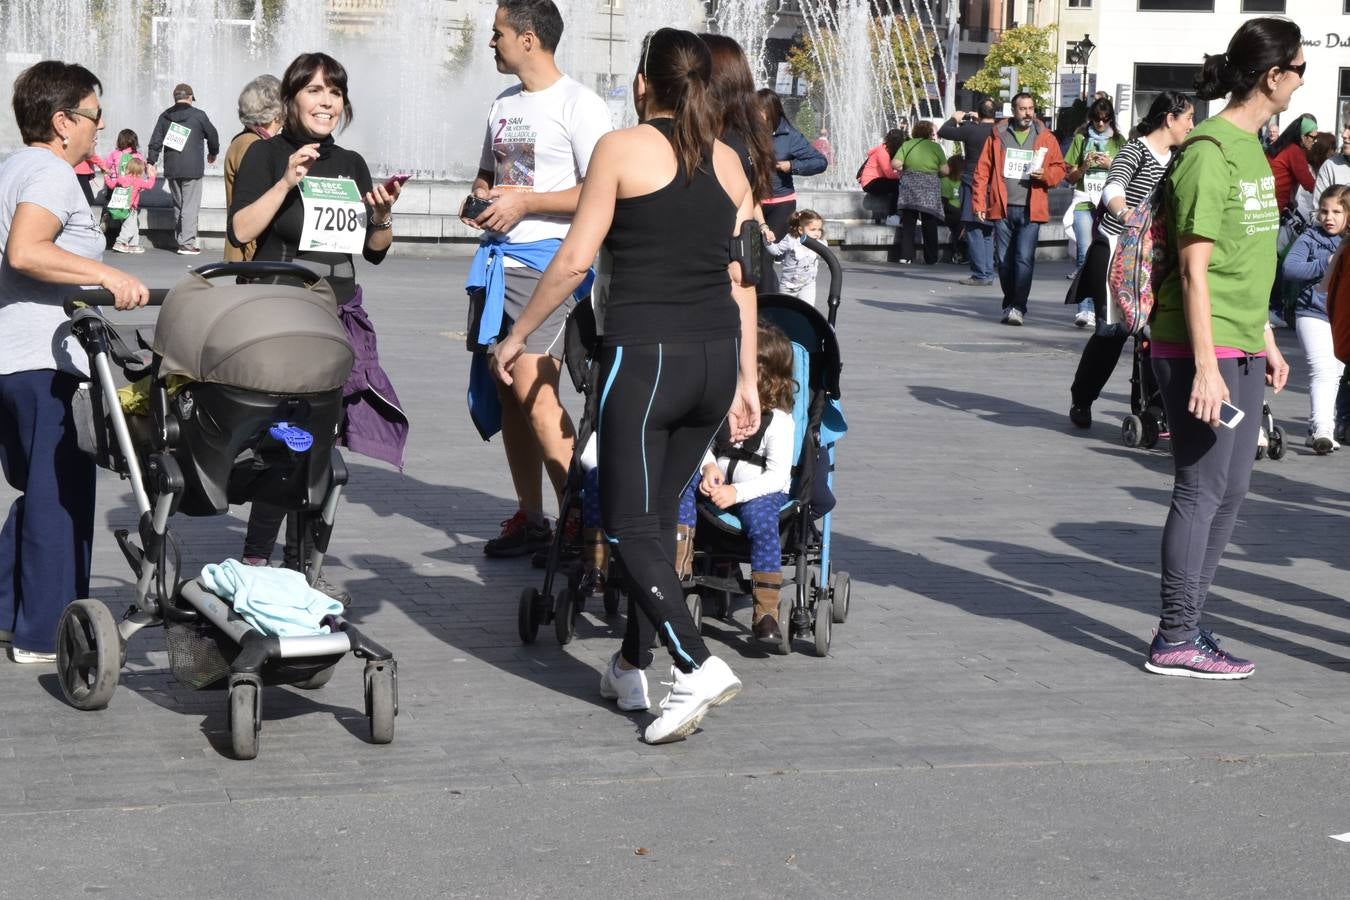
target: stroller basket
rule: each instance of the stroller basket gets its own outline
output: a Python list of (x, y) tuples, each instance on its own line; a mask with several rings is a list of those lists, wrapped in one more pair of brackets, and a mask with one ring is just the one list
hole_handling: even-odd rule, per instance
[(194, 690), (199, 690), (221, 681), (229, 675), (231, 664), (222, 651), (222, 646), (233, 646), (216, 626), (208, 621), (182, 622), (165, 620), (164, 627), (171, 671), (176, 680)]

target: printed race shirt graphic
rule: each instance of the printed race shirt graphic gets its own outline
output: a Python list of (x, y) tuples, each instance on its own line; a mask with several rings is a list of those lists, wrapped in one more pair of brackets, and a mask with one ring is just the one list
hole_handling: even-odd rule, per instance
[(536, 134), (534, 127), (522, 117), (503, 117), (494, 124), (492, 149), (495, 165), (495, 185), (505, 189), (534, 190), (536, 163), (535, 156)]
[(1247, 235), (1252, 235), (1276, 230), (1279, 222), (1279, 213), (1275, 189), (1275, 180), (1273, 176), (1262, 176), (1258, 181), (1239, 180), (1238, 187), (1243, 206), (1243, 224)]

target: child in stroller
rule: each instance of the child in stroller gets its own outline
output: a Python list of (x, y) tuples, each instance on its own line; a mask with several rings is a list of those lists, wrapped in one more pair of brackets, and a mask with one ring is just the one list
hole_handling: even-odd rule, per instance
[[(128, 478), (140, 517), (136, 537), (121, 529), (114, 535), (135, 576), (134, 605), (120, 625), (100, 600), (84, 599), (69, 606), (58, 625), (58, 673), (63, 694), (74, 707), (88, 710), (106, 707), (116, 689), (128, 639), (144, 626), (164, 625), (173, 675), (194, 689), (228, 684), (231, 745), (238, 759), (257, 756), (263, 683), (319, 687), (331, 677), (333, 667), (349, 651), (366, 661), (365, 691), (372, 743), (391, 742), (396, 711), (396, 664), (390, 652), (365, 636), (338, 611), (305, 626), (302, 636), (282, 627), (265, 634), (207, 587), (209, 579), (181, 579), (181, 551), (168, 525), (172, 513), (209, 517), (227, 513), (230, 505), (260, 500), (301, 512), (314, 539), (309, 583), (319, 576), (347, 472), (334, 443), (342, 409), (342, 390), (354, 357), (328, 284), (301, 265), (255, 262), (204, 266), (168, 292), (152, 291), (152, 303), (161, 304), (149, 363), (128, 349), (105, 318), (91, 307), (112, 303), (103, 292), (82, 292), (66, 302), (74, 333), (90, 357), (91, 382), (84, 431), (97, 463)], [(128, 417), (116, 397), (113, 364), (133, 381), (149, 375), (149, 417)], [(240, 276), (300, 278), (306, 285), (219, 283), (211, 279)]]
[[(744, 442), (730, 443), (723, 429), (703, 459), (697, 489), (718, 508), (735, 513), (744, 524), (750, 548), (752, 591), (754, 602), (751, 631), (756, 640), (777, 644), (781, 639), (777, 617), (782, 582), (779, 513), (788, 500), (793, 460), (794, 422), (791, 414), (797, 388), (793, 376), (793, 347), (781, 329), (761, 320), (758, 330), (758, 386), (762, 420), (758, 431)], [(692, 532), (696, 528), (695, 483), (691, 481), (682, 501), (680, 525)]]

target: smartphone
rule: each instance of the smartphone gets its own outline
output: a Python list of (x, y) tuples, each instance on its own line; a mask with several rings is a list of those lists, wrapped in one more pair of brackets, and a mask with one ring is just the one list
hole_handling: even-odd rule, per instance
[(471, 220), (477, 220), (490, 206), (492, 201), (487, 199), (478, 197), (474, 195), (470, 195), (464, 200), (460, 213), (461, 217)]
[(1234, 405), (1227, 401), (1222, 401), (1220, 411), (1220, 421), (1223, 426), (1230, 429), (1234, 429), (1241, 422), (1245, 415), (1243, 411)]
[(387, 180), (384, 184), (385, 191), (392, 191), (395, 185), (401, 186), (413, 177), (409, 174), (396, 174)]

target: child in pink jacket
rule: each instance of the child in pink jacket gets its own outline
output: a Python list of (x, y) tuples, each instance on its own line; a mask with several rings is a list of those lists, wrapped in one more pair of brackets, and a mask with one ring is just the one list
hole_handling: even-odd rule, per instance
[(125, 128), (118, 135), (117, 148), (104, 162), (104, 182), (110, 193), (106, 208), (110, 218), (120, 223), (120, 230), (113, 248), (116, 253), (145, 253), (140, 243), (138, 208), (141, 190), (152, 188), (155, 182), (154, 168), (148, 165), (138, 150), (138, 138), (135, 132)]

